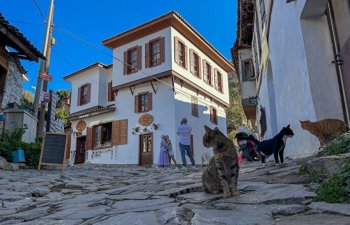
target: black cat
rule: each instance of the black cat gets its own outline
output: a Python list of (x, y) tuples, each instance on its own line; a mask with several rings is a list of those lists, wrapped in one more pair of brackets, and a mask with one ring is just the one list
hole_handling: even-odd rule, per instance
[(259, 141), (255, 139), (255, 143), (257, 143), (257, 148), (258, 152), (261, 156), (261, 160), (264, 165), (266, 157), (270, 156), (270, 155), (274, 154), (275, 163), (279, 165), (279, 161), (278, 156), (279, 155), (281, 163), (285, 162), (284, 161), (283, 156), (284, 150), (286, 143), (288, 137), (293, 137), (294, 133), (290, 127), (290, 125), (286, 126), (288, 127), (283, 127), (281, 131), (275, 136), (272, 139), (266, 140), (259, 142)]

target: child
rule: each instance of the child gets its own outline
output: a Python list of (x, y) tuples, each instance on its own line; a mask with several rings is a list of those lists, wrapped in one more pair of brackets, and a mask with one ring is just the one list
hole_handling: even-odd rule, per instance
[(158, 166), (163, 167), (166, 169), (169, 165), (169, 155), (167, 151), (168, 147), (168, 145), (165, 139), (165, 136), (163, 135), (162, 134), (161, 139), (160, 151), (159, 155)]
[(165, 139), (167, 143), (167, 150), (169, 157), (169, 164), (171, 164), (171, 161), (172, 159), (175, 165), (175, 168), (177, 168), (177, 163), (174, 157), (174, 152), (172, 146), (171, 140), (170, 140), (168, 135), (165, 135)]

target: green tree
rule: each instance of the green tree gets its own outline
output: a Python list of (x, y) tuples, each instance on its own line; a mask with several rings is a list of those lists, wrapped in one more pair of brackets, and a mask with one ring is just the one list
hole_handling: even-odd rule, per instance
[(33, 111), (34, 107), (33, 109), (34, 96), (33, 93), (29, 92), (31, 91), (25, 90), (22, 93), (22, 97), (20, 105), (20, 108), (27, 109), (30, 111)]
[(63, 124), (67, 124), (68, 120), (69, 113), (68, 112), (65, 108), (59, 108), (56, 112), (56, 118), (60, 119), (65, 123)]
[(57, 90), (56, 93), (58, 96), (57, 106), (59, 109), (62, 105), (63, 101), (69, 98), (70, 98), (71, 93), (70, 90)]

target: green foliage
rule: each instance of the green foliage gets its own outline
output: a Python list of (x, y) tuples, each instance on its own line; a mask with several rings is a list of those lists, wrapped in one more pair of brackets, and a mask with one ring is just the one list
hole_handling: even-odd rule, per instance
[(238, 86), (238, 85), (234, 83), (229, 85), (230, 106), (226, 111), (227, 121), (227, 125), (228, 133), (229, 133), (241, 126), (245, 125), (247, 120), (244, 113), (243, 108), (241, 101), (241, 98)]
[(33, 101), (34, 103), (34, 96), (31, 92), (24, 90), (23, 92), (23, 96), (21, 100), (21, 102), (19, 108), (29, 110), (27, 111), (33, 112), (34, 110)]
[(350, 152), (350, 138), (340, 137), (327, 144), (323, 150), (319, 152), (318, 156), (327, 155), (334, 155), (343, 154), (349, 152)]
[(61, 107), (62, 103), (65, 99), (70, 98), (71, 93), (70, 90), (60, 90), (56, 91), (56, 93), (58, 96), (57, 106), (58, 108)]
[(25, 153), (26, 163), (27, 165), (37, 167), (40, 159), (41, 147), (41, 142), (38, 140), (34, 141), (36, 142), (28, 143), (22, 142), (22, 149), (23, 149)]
[(350, 203), (350, 158), (347, 158), (342, 166), (342, 170), (339, 174), (335, 174), (326, 179), (316, 191), (317, 196), (317, 200), (321, 201), (325, 201), (331, 203)]
[(12, 151), (16, 150), (20, 148), (21, 148), (22, 139), (22, 135), (25, 133), (25, 129), (23, 128), (17, 128), (12, 131), (5, 130), (2, 135), (0, 139), (0, 156), (4, 157), (7, 161), (12, 161)]
[(69, 113), (63, 108), (59, 108), (56, 113), (56, 117), (62, 120), (64, 123), (65, 125), (68, 121), (68, 119)]

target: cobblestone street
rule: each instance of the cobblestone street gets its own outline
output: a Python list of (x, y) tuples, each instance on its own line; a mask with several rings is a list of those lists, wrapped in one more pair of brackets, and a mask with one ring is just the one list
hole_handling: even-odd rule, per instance
[(120, 168), (67, 167), (62, 177), (60, 170), (44, 169), (39, 171), (35, 170), (25, 170), (13, 172), (1, 171), (0, 180), (0, 224), (41, 224), (45, 225), (54, 224), (70, 225), (77, 224), (96, 224), (101, 225), (118, 224), (122, 225), (145, 224), (155, 225), (160, 224), (260, 224), (350, 224), (350, 206), (345, 204), (330, 204), (318, 202), (313, 202), (315, 195), (309, 188), (310, 178), (296, 175), (300, 166), (290, 161), (287, 167), (282, 168), (271, 166), (261, 167), (259, 163), (243, 164), (240, 174), (239, 188), (240, 196), (227, 199), (223, 199), (221, 195), (206, 194), (201, 192), (197, 192), (180, 195), (175, 198), (168, 197), (169, 193), (176, 192), (184, 188), (201, 185), (201, 168), (184, 171), (169, 170), (165, 171), (160, 171), (155, 168), (144, 168), (140, 167)]

